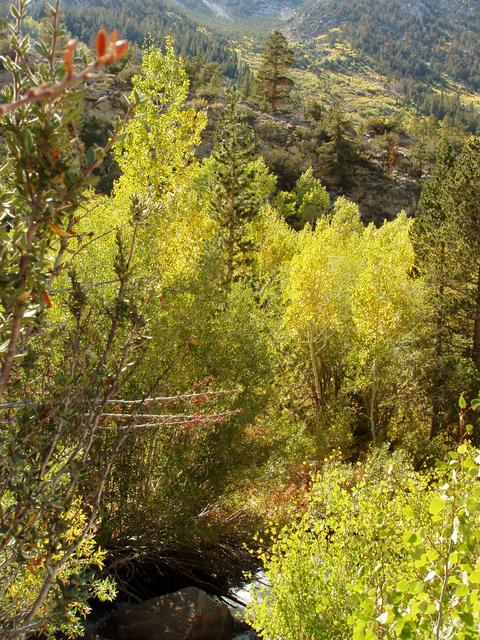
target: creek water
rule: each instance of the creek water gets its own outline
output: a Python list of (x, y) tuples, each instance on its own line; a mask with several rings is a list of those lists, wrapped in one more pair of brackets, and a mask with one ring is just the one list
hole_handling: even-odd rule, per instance
[[(258, 598), (262, 598), (269, 594), (269, 582), (263, 571), (258, 571), (251, 580), (244, 583), (236, 589), (232, 590), (232, 595), (235, 600), (224, 598), (231, 610), (233, 615), (244, 620), (245, 618), (246, 607), (252, 602), (254, 595)], [(252, 631), (245, 631), (235, 636), (233, 640), (257, 640), (258, 636)], [(242, 605), (238, 604), (238, 601), (244, 604)]]

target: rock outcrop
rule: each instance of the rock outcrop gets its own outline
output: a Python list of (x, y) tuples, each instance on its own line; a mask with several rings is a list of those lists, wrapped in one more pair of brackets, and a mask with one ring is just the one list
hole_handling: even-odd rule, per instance
[(103, 623), (99, 631), (100, 637), (106, 640), (232, 640), (234, 622), (228, 607), (199, 589), (192, 587), (147, 601), (138, 606), (122, 609), (117, 612)]
[[(399, 135), (396, 164), (391, 167), (386, 167), (386, 153), (382, 146), (382, 137), (366, 133), (360, 134), (351, 128), (347, 133), (357, 151), (347, 165), (348, 182), (342, 179), (332, 166), (332, 142), (327, 133), (321, 125), (294, 115), (266, 113), (254, 105), (242, 104), (246, 119), (255, 131), (261, 153), (271, 171), (279, 177), (278, 187), (290, 191), (301, 173), (311, 167), (315, 176), (320, 179), (329, 191), (333, 201), (343, 194), (358, 205), (364, 221), (380, 224), (386, 219), (392, 220), (402, 210), (412, 217), (416, 213), (422, 182), (422, 178), (412, 173), (411, 150), (415, 141), (406, 135)], [(225, 101), (220, 99), (208, 106), (208, 125), (203, 135), (202, 145), (196, 151), (197, 157), (204, 158), (210, 155), (217, 125), (223, 110)]]

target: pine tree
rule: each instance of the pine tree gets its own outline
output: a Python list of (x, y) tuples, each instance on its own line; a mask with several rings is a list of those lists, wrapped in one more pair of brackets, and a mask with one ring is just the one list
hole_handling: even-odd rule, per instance
[(253, 75), (249, 68), (247, 68), (240, 77), (239, 82), (240, 93), (243, 100), (248, 100), (251, 96), (252, 93)]
[(351, 128), (351, 123), (342, 108), (340, 104), (336, 103), (328, 112), (327, 127), (331, 140), (329, 147), (332, 159), (332, 172), (340, 178), (343, 187), (348, 186), (349, 180), (349, 169), (356, 156), (356, 150), (355, 145), (349, 135), (348, 129)]
[(430, 434), (432, 438), (438, 435), (445, 422), (449, 399), (449, 371), (452, 367), (450, 346), (452, 330), (448, 323), (447, 302), (451, 301), (447, 296), (449, 273), (448, 265), (451, 252), (451, 237), (448, 231), (448, 209), (446, 187), (453, 170), (454, 162), (454, 150), (445, 139), (439, 146), (435, 168), (422, 193), (419, 210), (414, 229), (414, 240), (418, 267), (428, 286), (432, 345), (432, 353), (427, 369), (428, 384), (431, 397), (431, 421)]
[(431, 436), (437, 436), (456, 416), (456, 406), (452, 405), (451, 400), (467, 389), (476, 379), (480, 370), (480, 238), (479, 217), (480, 145), (477, 138), (472, 138), (458, 157), (450, 144), (445, 141), (440, 145), (435, 169), (422, 194), (419, 213), (416, 220), (414, 236), (418, 269), (429, 287), (430, 321), (430, 333), (432, 344), (432, 351), (427, 368), (432, 403)]
[(461, 259), (456, 261), (454, 275), (456, 282), (456, 289), (460, 291), (460, 304), (466, 320), (465, 331), (468, 347), (468, 354), (471, 358), (476, 368), (480, 373), (480, 137), (472, 136), (467, 142), (462, 152), (456, 161), (452, 187), (454, 198), (454, 226), (452, 230)]
[(295, 82), (290, 78), (288, 74), (293, 65), (294, 57), (293, 51), (289, 48), (288, 43), (284, 35), (280, 31), (275, 31), (268, 39), (262, 54), (262, 64), (258, 74), (257, 83), (257, 94), (260, 100), (267, 105), (273, 112), (287, 110), (289, 106), (291, 94)]
[(252, 248), (245, 236), (246, 226), (258, 213), (259, 203), (255, 188), (256, 168), (254, 162), (257, 150), (257, 142), (252, 128), (247, 125), (239, 109), (239, 98), (237, 90), (233, 88), (228, 97), (228, 103), (218, 127), (216, 141), (212, 152), (214, 182), (212, 204), (212, 217), (218, 222), (221, 243), (226, 255), (227, 267), (227, 281), (229, 285), (243, 271), (248, 261), (248, 255)]

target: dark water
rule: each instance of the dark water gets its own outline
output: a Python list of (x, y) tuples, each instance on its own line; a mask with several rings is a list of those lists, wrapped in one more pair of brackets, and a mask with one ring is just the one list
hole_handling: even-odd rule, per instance
[[(224, 597), (220, 599), (228, 605), (234, 617), (244, 621), (246, 608), (253, 598), (254, 591), (260, 598), (262, 592), (268, 592), (268, 582), (263, 571), (257, 572), (252, 580), (242, 583), (236, 588), (231, 590), (231, 594), (232, 598)], [(98, 632), (99, 628), (112, 614), (122, 608), (132, 606), (133, 602), (123, 601), (95, 607), (85, 624), (85, 631), (84, 640), (104, 640)], [(258, 640), (258, 636), (252, 631), (244, 631), (234, 636), (234, 640)]]

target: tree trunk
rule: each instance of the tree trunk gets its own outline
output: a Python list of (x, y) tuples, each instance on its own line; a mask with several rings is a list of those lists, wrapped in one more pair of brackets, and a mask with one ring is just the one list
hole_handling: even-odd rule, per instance
[(315, 351), (313, 331), (309, 329), (308, 332), (308, 340), (310, 356), (312, 367), (314, 379), (314, 384), (317, 408), (323, 404), (323, 395), (322, 388)]
[[(444, 279), (445, 275), (445, 243), (442, 241), (440, 249), (440, 277), (438, 291), (439, 300), (435, 322), (436, 330), (434, 355), (437, 366), (440, 367), (444, 352), (444, 343), (443, 339), (444, 325), (444, 309), (445, 287)], [(430, 431), (430, 440), (439, 435), (441, 424), (440, 418), (441, 406), (441, 391), (439, 387), (440, 376), (436, 375), (433, 381), (434, 387), (432, 397), (432, 411)]]
[(369, 414), (369, 420), (372, 439), (373, 442), (376, 443), (378, 436), (377, 432), (376, 417), (377, 388), (377, 364), (374, 359), (373, 368), (373, 373), (372, 380), (370, 401)]
[(474, 328), (473, 341), (473, 359), (476, 366), (480, 371), (480, 262), (478, 266), (477, 277), (476, 299), (475, 310)]
[(234, 268), (235, 248), (234, 235), (233, 224), (230, 224), (228, 229), (227, 254), (227, 277), (228, 287), (231, 287), (234, 277)]

